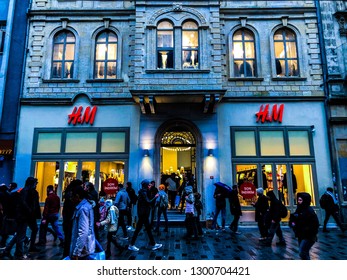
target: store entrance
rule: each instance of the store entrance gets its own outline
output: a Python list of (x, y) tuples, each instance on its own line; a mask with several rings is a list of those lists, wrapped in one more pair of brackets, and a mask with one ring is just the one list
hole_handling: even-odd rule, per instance
[(187, 126), (176, 126), (174, 127), (169, 127), (162, 135), (160, 145), (160, 183), (165, 185), (169, 197), (168, 218), (171, 221), (183, 221), (185, 216), (185, 198), (184, 189), (186, 185), (192, 185), (194, 190), (197, 191), (196, 172), (197, 174), (196, 155), (196, 140), (192, 131)]

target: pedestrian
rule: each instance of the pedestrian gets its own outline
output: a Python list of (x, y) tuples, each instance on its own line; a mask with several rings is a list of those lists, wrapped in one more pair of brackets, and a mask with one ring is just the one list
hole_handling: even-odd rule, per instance
[(20, 260), (26, 260), (30, 259), (29, 255), (25, 253), (24, 248), (24, 243), (26, 239), (26, 234), (29, 220), (31, 219), (31, 215), (32, 209), (28, 203), (28, 191), (29, 181), (26, 185), (26, 191), (22, 188), (16, 187), (18, 188), (11, 190), (8, 205), (8, 217), (9, 217), (15, 220), (16, 226), (15, 231), (13, 236), (4, 249), (3, 256), (7, 257), (11, 259), (11, 251), (14, 245), (16, 245), (14, 254), (14, 258)]
[(89, 255), (95, 252), (95, 244), (96, 240), (94, 232), (94, 212), (93, 205), (88, 199), (88, 193), (83, 186), (79, 185), (72, 189), (72, 199), (76, 207), (72, 218), (73, 222), (71, 238), (70, 257), (72, 260), (87, 259)]
[(192, 184), (189, 183), (189, 179), (187, 175), (186, 174), (183, 178), (183, 181), (178, 190), (178, 193), (181, 198), (180, 201), (180, 205), (181, 205), (180, 209), (180, 213), (184, 213), (183, 212), (185, 205), (185, 198), (187, 194), (185, 192), (185, 187)]
[(159, 191), (158, 190), (156, 187), (155, 181), (151, 181), (149, 185), (148, 194), (149, 199), (153, 201), (152, 202), (150, 205), (151, 209), (150, 214), (150, 224), (153, 229), (154, 227), (154, 220), (156, 217), (157, 212), (157, 208), (156, 199), (153, 200), (153, 199)]
[(119, 243), (118, 238), (116, 235), (118, 227), (119, 210), (118, 209), (114, 204), (113, 206), (113, 202), (111, 199), (107, 199), (105, 203), (105, 206), (107, 210), (106, 218), (97, 223), (98, 226), (107, 226), (107, 242), (106, 253), (106, 257), (108, 260), (111, 256), (111, 244), (113, 243), (118, 249), (120, 253), (124, 250), (124, 247)]
[(327, 229), (327, 224), (329, 220), (330, 216), (332, 216), (338, 226), (341, 230), (343, 232), (345, 232), (346, 228), (344, 228), (339, 217), (339, 208), (338, 201), (335, 196), (332, 187), (328, 187), (325, 192), (320, 199), (320, 203), (321, 207), (325, 210), (325, 217), (323, 225), (323, 232), (329, 232)]
[(76, 205), (77, 205), (75, 200), (74, 202), (72, 195), (72, 191), (76, 188), (83, 185), (82, 181), (78, 179), (74, 179), (76, 180), (71, 181), (69, 185), (66, 188), (64, 192), (63, 198), (64, 200), (62, 212), (63, 222), (63, 228), (65, 240), (64, 244), (63, 257), (64, 258), (68, 256), (70, 256), (70, 249), (72, 232), (73, 220), (72, 220), (74, 213)]
[(238, 230), (238, 225), (240, 218), (242, 215), (241, 207), (239, 199), (238, 191), (238, 187), (237, 185), (233, 185), (230, 193), (228, 198), (229, 198), (230, 213), (233, 215), (233, 220), (229, 227), (233, 233), (238, 235), (241, 234)]
[(195, 210), (194, 204), (195, 200), (193, 192), (193, 187), (191, 186), (186, 186), (185, 188), (186, 198), (185, 196), (186, 202), (185, 214), (186, 216), (185, 220), (186, 230), (186, 238), (188, 239), (194, 237), (195, 239), (198, 238), (198, 235), (196, 223), (196, 218), (197, 214)]
[(259, 240), (264, 240), (267, 238), (268, 234), (267, 228), (265, 222), (266, 215), (268, 214), (269, 206), (269, 202), (267, 196), (264, 195), (264, 189), (259, 187), (256, 191), (258, 197), (256, 202), (251, 204), (255, 207), (255, 220), (257, 223), (260, 234), (260, 236)]
[(135, 191), (132, 186), (132, 184), (131, 182), (127, 182), (126, 185), (126, 190), (130, 199), (130, 203), (127, 214), (127, 229), (130, 230), (134, 230), (132, 220), (133, 222), (133, 211), (137, 202), (138, 198)]
[(64, 237), (59, 228), (58, 222), (59, 218), (60, 204), (60, 199), (58, 195), (54, 191), (54, 185), (47, 185), (47, 197), (45, 201), (42, 218), (40, 226), (39, 235), (39, 241), (36, 245), (44, 246), (46, 243), (46, 236), (49, 223), (54, 231), (54, 239), (59, 238), (60, 242), (59, 246), (64, 247)]
[(176, 198), (177, 190), (177, 183), (175, 177), (176, 179), (175, 173), (171, 173), (170, 177), (166, 179), (165, 183), (167, 187), (168, 192), (169, 202), (170, 208), (168, 209), (175, 209)]
[[(146, 179), (141, 182), (141, 188), (138, 193), (138, 202), (137, 206), (138, 214), (138, 221), (128, 249), (132, 251), (139, 251), (139, 248), (135, 246), (136, 239), (139, 233), (144, 225), (151, 246), (153, 251), (158, 249), (162, 247), (162, 244), (156, 243), (152, 234), (150, 224), (149, 225), (150, 205), (151, 201), (148, 197), (148, 192), (149, 180)], [(158, 194), (152, 199), (156, 199), (159, 195)]]
[(216, 188), (215, 189), (213, 197), (214, 197), (215, 201), (215, 206), (216, 206), (212, 224), (212, 229), (217, 229), (217, 219), (220, 212), (221, 214), (221, 219), (222, 223), (221, 228), (223, 230), (225, 230), (226, 209), (226, 195), (224, 190), (220, 185), (216, 184), (214, 184)]
[(285, 246), (286, 244), (282, 231), (280, 224), (281, 220), (280, 211), (281, 206), (281, 202), (275, 195), (273, 191), (267, 191), (267, 196), (270, 201), (270, 205), (268, 213), (266, 216), (266, 224), (268, 231), (268, 235), (266, 239), (262, 240), (261, 239), (261, 244), (267, 246), (271, 246), (273, 238), (274, 238), (275, 234), (276, 234), (279, 239), (279, 240), (276, 244), (278, 245)]
[(309, 253), (311, 248), (317, 240), (317, 237), (319, 225), (319, 221), (317, 216), (315, 212), (311, 206), (311, 195), (305, 192), (297, 193), (297, 206), (296, 210), (290, 219), (289, 224), (293, 229), (295, 233), (296, 238), (298, 238), (299, 250), (299, 255), (302, 260), (308, 260), (311, 258)]
[(167, 215), (168, 201), (168, 196), (166, 192), (165, 191), (165, 186), (164, 184), (160, 184), (159, 187), (159, 193), (158, 191), (159, 196), (156, 198), (156, 202), (158, 210), (157, 217), (157, 221), (155, 230), (158, 234), (159, 233), (160, 221), (162, 213), (165, 221), (165, 227), (164, 232), (168, 232), (168, 219)]
[(92, 205), (93, 206), (94, 218), (94, 231), (95, 237), (98, 241), (99, 239), (99, 229), (96, 225), (96, 222), (100, 221), (99, 199), (99, 195), (95, 188), (94, 184), (91, 182), (85, 182), (84, 185), (84, 187), (87, 192), (87, 198)]
[[(201, 199), (201, 194), (197, 192), (195, 192), (194, 195), (194, 206), (196, 215), (195, 216), (195, 222), (197, 229), (198, 237), (203, 237), (204, 235), (201, 224), (200, 218), (202, 213), (203, 207), (203, 205)], [(193, 189), (194, 191), (194, 188)]]
[(127, 217), (128, 209), (128, 205), (130, 205), (130, 199), (128, 194), (123, 184), (118, 184), (119, 190), (116, 196), (116, 198), (114, 204), (118, 209), (119, 213), (118, 228), (121, 227), (123, 232), (123, 236), (121, 239), (125, 240), (129, 239), (125, 222), (125, 218)]
[(6, 184), (1, 184), (0, 187), (0, 232), (1, 238), (0, 245), (0, 249), (5, 249), (6, 247), (6, 242), (9, 236), (5, 228), (6, 225), (4, 221), (8, 219), (8, 207), (9, 197), (10, 195), (9, 190)]
[(37, 178), (32, 177), (28, 177), (26, 181), (25, 186), (23, 189), (22, 193), (24, 196), (27, 204), (30, 209), (28, 217), (28, 227), (30, 228), (31, 232), (30, 238), (29, 241), (29, 252), (38, 252), (41, 250), (35, 246), (37, 233), (38, 233), (38, 229), (37, 220), (40, 219), (41, 221), (41, 212), (39, 200), (39, 195), (36, 189), (38, 182)]

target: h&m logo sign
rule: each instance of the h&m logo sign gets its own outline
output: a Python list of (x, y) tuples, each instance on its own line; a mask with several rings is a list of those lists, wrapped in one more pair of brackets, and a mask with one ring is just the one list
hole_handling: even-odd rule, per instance
[(84, 109), (83, 106), (78, 106), (80, 107), (75, 106), (71, 114), (68, 115), (68, 124), (73, 124), (73, 125), (86, 123), (87, 124), (93, 125), (95, 118), (97, 110), (97, 106), (92, 107), (92, 108), (89, 106)]
[(255, 115), (257, 119), (256, 118), (256, 122), (262, 121), (261, 122), (261, 123), (268, 122), (272, 122), (276, 121), (280, 123), (282, 123), (283, 114), (284, 110), (284, 104), (279, 105), (279, 107), (275, 104), (274, 106), (273, 104), (272, 110), (269, 109), (270, 105), (268, 104), (264, 105), (261, 105), (260, 109), (259, 110)]

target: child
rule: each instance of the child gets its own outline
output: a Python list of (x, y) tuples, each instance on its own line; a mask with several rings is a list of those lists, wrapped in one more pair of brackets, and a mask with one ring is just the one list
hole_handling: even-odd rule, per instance
[(108, 229), (107, 238), (106, 258), (110, 258), (111, 254), (111, 243), (112, 243), (119, 249), (120, 253), (124, 250), (124, 247), (119, 244), (116, 234), (117, 233), (118, 223), (119, 212), (118, 208), (114, 205), (113, 206), (113, 202), (111, 199), (107, 199), (105, 203), (107, 210), (107, 215), (105, 219), (100, 222), (96, 222), (98, 226), (102, 226), (107, 225), (107, 231)]

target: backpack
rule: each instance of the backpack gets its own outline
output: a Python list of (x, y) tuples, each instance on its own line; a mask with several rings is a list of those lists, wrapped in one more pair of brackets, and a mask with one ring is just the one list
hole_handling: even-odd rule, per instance
[(285, 205), (281, 202), (280, 205), (280, 217), (283, 218), (287, 217), (288, 213), (288, 210)]
[(159, 207), (162, 208), (167, 208), (168, 206), (168, 196), (164, 194), (163, 193), (160, 197)]
[(323, 194), (320, 199), (319, 201), (320, 205), (320, 206), (322, 209), (326, 209), (326, 208), (328, 205), (328, 200), (329, 198), (327, 194)]

